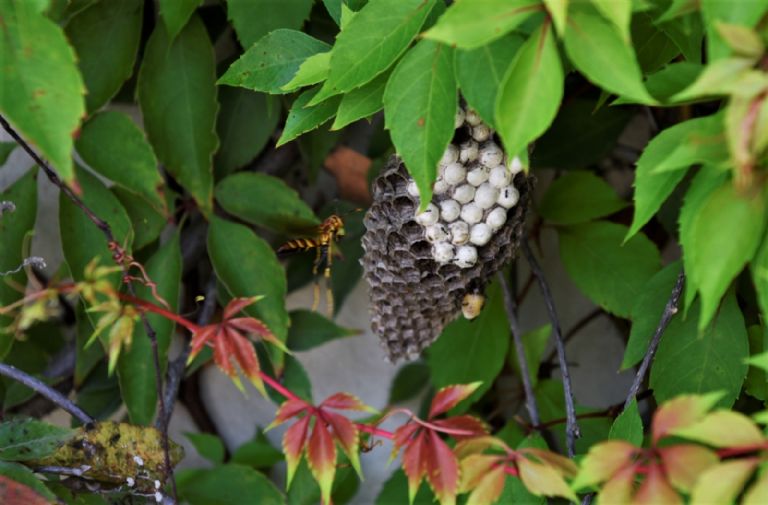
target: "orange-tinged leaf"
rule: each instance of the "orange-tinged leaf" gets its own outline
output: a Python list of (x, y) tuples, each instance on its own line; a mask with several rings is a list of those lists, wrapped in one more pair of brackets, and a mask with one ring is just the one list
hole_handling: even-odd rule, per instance
[(432, 421), (431, 424), (444, 428), (455, 430), (460, 430), (471, 433), (470, 435), (462, 435), (450, 434), (459, 441), (468, 437), (472, 438), (487, 434), (488, 430), (485, 424), (479, 419), (470, 415), (463, 415)]
[(296, 470), (299, 464), (302, 452), (306, 443), (309, 424), (312, 416), (305, 416), (288, 428), (283, 436), (282, 443), (283, 452), (286, 459), (287, 469), (286, 490), (290, 485)]
[(597, 484), (610, 479), (616, 472), (630, 464), (638, 451), (636, 447), (626, 441), (618, 440), (610, 440), (591, 447), (588, 453), (581, 462), (580, 469), (573, 484), (574, 489), (579, 489)]
[(463, 493), (471, 490), (477, 487), (481, 481), (490, 470), (496, 466), (502, 466), (504, 456), (499, 455), (481, 454), (472, 454), (460, 460), (461, 474), (461, 482), (458, 490)]
[(670, 431), (675, 435), (705, 443), (717, 447), (739, 447), (763, 444), (765, 440), (761, 432), (755, 424), (748, 416), (735, 412), (722, 410), (711, 413), (695, 424)]
[(254, 348), (250, 341), (235, 331), (225, 327), (224, 332), (230, 343), (234, 351), (234, 356), (244, 374), (260, 392), (265, 398), (267, 395), (263, 383), (259, 375), (260, 368), (257, 356)]
[(470, 495), (466, 505), (489, 505), (495, 503), (503, 492), (506, 476), (503, 465), (499, 465), (486, 473), (480, 482)]
[(300, 399), (290, 399), (283, 402), (277, 410), (274, 421), (264, 430), (267, 431), (283, 423), (289, 419), (307, 410), (311, 407), (308, 403)]
[(519, 450), (520, 453), (533, 455), (542, 462), (550, 466), (558, 471), (563, 475), (569, 477), (574, 477), (578, 471), (578, 467), (573, 460), (547, 450), (532, 448), (523, 448)]
[(457, 442), (454, 451), (459, 459), (464, 458), (471, 454), (480, 453), (492, 447), (500, 449), (508, 453), (512, 452), (510, 448), (499, 438), (491, 436), (481, 436), (467, 439), (463, 439)]
[[(666, 480), (660, 467), (657, 463), (650, 466), (649, 471), (639, 488), (631, 503), (634, 505), (657, 505), (661, 504), (668, 505), (675, 505), (684, 503), (682, 499)], [(715, 504), (721, 502), (711, 502)]]
[(337, 454), (333, 438), (324, 423), (318, 419), (315, 423), (307, 448), (307, 460), (311, 471), (321, 490), (321, 499), (323, 504), (330, 504), (330, 500), (332, 487), (336, 468), (335, 467)]
[(324, 412), (323, 417), (329, 424), (333, 431), (334, 437), (341, 447), (343, 451), (347, 456), (351, 464), (362, 480), (363, 476), (360, 466), (359, 451), (359, 431), (356, 425), (347, 418), (339, 414), (328, 412)]
[(459, 466), (456, 457), (449, 446), (442, 440), (434, 430), (429, 430), (429, 453), (427, 459), (428, 481), (434, 493), (442, 505), (455, 505), (459, 482)]
[(635, 470), (634, 466), (628, 466), (614, 474), (611, 478), (604, 483), (598, 495), (598, 504), (603, 505), (624, 504), (629, 503), (632, 496), (635, 474)]
[(763, 505), (768, 503), (768, 474), (764, 473), (749, 489), (748, 489), (743, 498), (742, 505)]
[(521, 481), (530, 492), (539, 496), (558, 496), (567, 498), (573, 501), (577, 501), (577, 497), (558, 472), (547, 464), (537, 463), (525, 458), (520, 458), (516, 461)]
[(213, 324), (198, 328), (198, 330), (193, 333), (191, 343), (191, 351), (186, 364), (190, 364), (208, 342), (212, 341), (218, 329), (218, 325)]
[(348, 410), (372, 412), (375, 414), (376, 410), (368, 406), (355, 396), (348, 393), (341, 392), (332, 395), (325, 399), (319, 406), (323, 408), (331, 408), (341, 410)]
[(463, 385), (453, 385), (442, 388), (436, 393), (431, 403), (428, 420), (447, 411), (454, 407), (460, 402), (472, 394), (481, 384), (481, 381)]
[(719, 462), (717, 455), (711, 450), (697, 445), (681, 444), (658, 449), (667, 477), (672, 485), (678, 489), (689, 494), (696, 480), (703, 471)]
[(402, 456), (402, 467), (408, 479), (409, 503), (413, 503), (414, 497), (423, 478), (427, 471), (428, 445), (427, 446), (425, 431), (421, 431), (407, 444)]
[(690, 505), (703, 505), (732, 503), (741, 491), (757, 465), (757, 459), (740, 459), (727, 461), (710, 467), (699, 476), (691, 494)]
[(226, 306), (223, 311), (223, 319), (226, 320), (230, 319), (239, 312), (257, 301), (264, 297), (260, 296), (255, 296), (251, 297), (243, 297), (233, 298)]
[(248, 317), (250, 318), (235, 318), (227, 321), (227, 325), (242, 331), (246, 333), (258, 336), (260, 340), (266, 341), (277, 347), (281, 350), (287, 353), (290, 353), (285, 344), (276, 337), (269, 329), (266, 325), (257, 319)]
[(703, 395), (682, 395), (666, 402), (658, 408), (653, 418), (652, 425), (652, 439), (654, 445), (662, 438), (673, 431), (693, 424), (702, 418), (717, 402), (722, 397), (722, 393), (716, 392)]
[(7, 505), (48, 505), (52, 502), (39, 494), (29, 487), (6, 476), (0, 474), (0, 503)]

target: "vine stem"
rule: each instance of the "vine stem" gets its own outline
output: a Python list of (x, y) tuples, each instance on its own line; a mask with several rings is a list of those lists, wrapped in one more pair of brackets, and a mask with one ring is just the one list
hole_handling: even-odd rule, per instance
[(565, 345), (558, 316), (556, 310), (553, 297), (543, 272), (528, 243), (527, 239), (523, 238), (521, 246), (524, 254), (538, 283), (541, 292), (543, 296), (550, 320), (552, 324), (559, 365), (563, 379), (566, 414), (566, 443), (568, 456), (572, 458), (575, 454), (575, 439), (581, 436), (576, 415), (570, 374), (565, 351)]
[(650, 342), (640, 366), (637, 371), (624, 403), (624, 410), (628, 407), (637, 394), (658, 348), (662, 335), (666, 329), (672, 318), (678, 311), (678, 303), (683, 290), (685, 279), (685, 273), (681, 271), (678, 276), (669, 299), (666, 304), (658, 325)]
[[(0, 124), (7, 133), (18, 143), (46, 174), (49, 180), (73, 202), (103, 234), (110, 248), (115, 247), (115, 253), (113, 259), (117, 265), (121, 267), (124, 279), (127, 278), (127, 268), (120, 258), (122, 251), (119, 244), (116, 240), (109, 224), (95, 214), (73, 189), (63, 182), (54, 169), (17, 133), (4, 116), (0, 115)], [(141, 312), (141, 320), (151, 344), (153, 363), (155, 371), (156, 389), (159, 405), (159, 417), (166, 418), (166, 407), (163, 395), (163, 380), (156, 332), (149, 322), (145, 313)], [(165, 477), (171, 481), (173, 501), (178, 502), (176, 484), (170, 458), (169, 438), (166, 426), (161, 432), (161, 443), (163, 448)], [(136, 297), (135, 288), (131, 282), (126, 282), (127, 290), (131, 296)]]
[(516, 301), (511, 291), (508, 281), (501, 272), (498, 272), (498, 278), (502, 288), (505, 307), (510, 329), (512, 335), (526, 398), (526, 405), (532, 425), (539, 426), (541, 421), (532, 385), (523, 343), (521, 330), (516, 313)]
[(0, 363), (0, 374), (16, 381), (26, 386), (44, 397), (80, 421), (86, 426), (92, 425), (95, 421), (92, 417), (59, 392), (40, 380), (28, 374), (9, 364)]

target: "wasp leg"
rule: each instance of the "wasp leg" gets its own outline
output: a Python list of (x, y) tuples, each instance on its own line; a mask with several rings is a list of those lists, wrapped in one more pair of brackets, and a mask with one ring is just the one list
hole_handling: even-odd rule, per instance
[(313, 300), (312, 311), (316, 311), (319, 305), (320, 299), (320, 289), (319, 280), (317, 276), (322, 259), (323, 255), (323, 249), (325, 249), (321, 246), (317, 248), (317, 252), (312, 271), (313, 279)]
[(332, 247), (332, 241), (328, 245), (326, 252), (326, 266), (324, 270), (324, 274), (326, 289), (326, 300), (328, 316), (332, 319), (334, 314), (334, 301), (331, 282), (331, 271), (333, 254)]

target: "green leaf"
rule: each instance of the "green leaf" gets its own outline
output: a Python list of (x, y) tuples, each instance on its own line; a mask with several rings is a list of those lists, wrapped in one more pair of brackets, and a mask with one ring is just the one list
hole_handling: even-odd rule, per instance
[[(27, 236), (33, 232), (37, 211), (37, 169), (31, 169), (7, 189), (0, 193), (0, 201), (12, 201), (17, 209), (13, 212), (4, 211), (0, 217), (0, 272), (6, 272), (17, 269), (22, 262), (28, 250), (28, 241)], [(26, 285), (26, 273), (23, 269), (19, 272), (0, 277), (0, 306), (7, 306), (20, 299), (24, 294), (13, 287), (14, 283), (21, 286)], [(12, 316), (0, 315), (0, 360), (4, 360), (15, 340), (14, 334), (9, 327), (13, 320)]]
[[(528, 373), (531, 380), (531, 383), (534, 387), (538, 381), (538, 372), (543, 355), (547, 348), (552, 330), (551, 324), (545, 324), (522, 335), (522, 339), (528, 368)], [(517, 352), (514, 346), (510, 346), (509, 361), (518, 377), (522, 377), (518, 362)]]
[(704, 45), (704, 30), (701, 16), (696, 12), (678, 18), (669, 22), (662, 23), (656, 22), (657, 26), (673, 41), (688, 62), (699, 64), (702, 63), (702, 52)]
[(660, 255), (654, 244), (644, 235), (638, 235), (621, 245), (627, 230), (625, 226), (612, 223), (599, 221), (562, 228), (559, 235), (561, 259), (570, 277), (584, 294), (607, 311), (624, 318), (628, 318), (635, 300), (643, 291), (647, 282), (660, 268)]
[(209, 254), (218, 278), (232, 296), (243, 297), (261, 295), (265, 298), (243, 310), (251, 316), (261, 319), (280, 340), (285, 342), (289, 323), (288, 313), (285, 307), (286, 283), (283, 269), (270, 245), (246, 227), (217, 217), (213, 217), (210, 223), (207, 242)]
[(617, 28), (624, 41), (630, 42), (630, 23), (632, 15), (632, 0), (590, 0), (599, 12)]
[(690, 234), (681, 238), (685, 270), (697, 272), (696, 285), (702, 300), (700, 328), (706, 326), (714, 315), (719, 303), (732, 281), (754, 255), (764, 231), (766, 206), (763, 194), (749, 195), (740, 195), (730, 181), (726, 181), (721, 186), (710, 193), (702, 203), (690, 224)]
[(51, 454), (73, 434), (71, 430), (29, 418), (30, 419), (12, 419), (0, 424), (0, 459), (8, 461), (24, 461), (44, 458)]
[(361, 334), (360, 330), (349, 329), (337, 325), (332, 321), (318, 313), (313, 311), (305, 310), (295, 310), (290, 312), (290, 318), (291, 322), (288, 334), (287, 347), (293, 351), (305, 351), (339, 338), (348, 337)]
[(768, 7), (762, 2), (745, 1), (741, 2), (724, 2), (717, 0), (701, 0), (700, 7), (706, 31), (707, 53), (710, 62), (728, 56), (731, 51), (717, 27), (719, 21), (753, 28), (765, 13)]
[(0, 112), (24, 138), (34, 144), (40, 154), (50, 162), (64, 181), (71, 186), (76, 185), (72, 157), (73, 137), (85, 113), (84, 98), (85, 89), (76, 65), (76, 57), (60, 27), (36, 10), (33, 2), (10, 0), (0, 0), (3, 35), (0, 39), (0, 60), (2, 67), (0, 74)]
[(453, 49), (429, 40), (422, 40), (398, 63), (387, 84), (384, 94), (384, 106), (386, 121), (393, 143), (418, 187), (423, 208), (431, 201), (432, 185), (436, 177), (437, 165), (454, 133), (454, 123), (457, 104), (456, 84), (453, 65)]
[(675, 125), (660, 132), (647, 146), (637, 162), (635, 185), (635, 211), (633, 221), (627, 236), (631, 237), (645, 225), (656, 213), (685, 175), (692, 164), (717, 162), (728, 159), (728, 152), (723, 131), (722, 115), (717, 114), (701, 118), (695, 118)]
[(196, 9), (202, 2), (202, 0), (158, 0), (159, 4), (159, 13), (164, 25), (170, 41), (173, 41), (185, 26)]
[(4, 165), (7, 161), (10, 154), (14, 151), (17, 146), (16, 142), (0, 142), (0, 166)]
[[(136, 324), (130, 347), (122, 350), (118, 359), (117, 370), (121, 393), (132, 423), (143, 425), (150, 425), (154, 417), (157, 400), (154, 362), (152, 346), (143, 324)], [(161, 246), (158, 250), (145, 264), (148, 276), (156, 286), (155, 291), (169, 306), (166, 310), (177, 313), (182, 271), (182, 262), (180, 244), (180, 234), (176, 233), (170, 240)], [(173, 321), (154, 313), (148, 313), (146, 317), (156, 334), (160, 366), (163, 374), (167, 366), (169, 348), (175, 325)], [(162, 302), (154, 298), (152, 286), (136, 286), (137, 297), (162, 306)]]
[(424, 390), (425, 386), (429, 384), (430, 370), (428, 366), (421, 362), (404, 364), (398, 371), (390, 387), (388, 403), (390, 405), (407, 401), (415, 397)]
[(680, 50), (673, 40), (668, 36), (666, 32), (655, 25), (653, 17), (645, 13), (640, 13), (633, 17), (631, 25), (632, 39), (635, 43), (634, 50), (639, 67), (643, 73), (653, 73), (669, 63), (679, 55)]
[[(284, 361), (283, 363), (278, 363), (282, 368), (280, 379), (282, 384), (300, 398), (312, 403), (312, 384), (308, 374), (301, 362), (291, 355), (286, 355), (281, 357)], [(270, 358), (264, 352), (259, 352), (259, 356), (263, 356), (261, 360), (264, 365), (264, 372), (274, 377), (275, 375)], [(267, 388), (267, 392), (270, 399), (277, 404), (282, 403), (285, 399), (282, 395), (270, 388)]]
[(143, 197), (158, 211), (167, 212), (166, 204), (163, 192), (164, 181), (158, 170), (155, 155), (140, 129), (126, 114), (115, 111), (105, 111), (92, 116), (84, 125), (76, 144), (77, 151), (90, 168), (119, 185)]
[(720, 310), (712, 322), (702, 331), (697, 330), (700, 308), (696, 302), (685, 318), (675, 317), (665, 331), (651, 369), (650, 384), (657, 402), (662, 402), (684, 393), (700, 394), (715, 391), (722, 391), (726, 394), (717, 402), (720, 407), (729, 408), (738, 396), (748, 368), (745, 360), (749, 353), (749, 345), (743, 317), (735, 297), (732, 293), (726, 296)]
[(636, 399), (633, 398), (628, 407), (622, 411), (620, 415), (616, 418), (609, 433), (609, 439), (618, 439), (627, 441), (638, 447), (642, 446), (643, 436), (643, 425), (640, 417)]
[(574, 97), (563, 103), (554, 121), (545, 134), (536, 141), (536, 147), (530, 160), (534, 167), (550, 168), (581, 169), (592, 165), (605, 158), (615, 147), (618, 139), (635, 113), (630, 107), (599, 107), (597, 100)]
[(231, 175), (222, 180), (216, 187), (216, 200), (228, 212), (252, 224), (258, 225), (278, 233), (293, 234), (301, 231), (310, 232), (321, 222), (295, 191), (278, 178), (264, 174), (252, 172), (244, 172)]
[[(98, 263), (102, 266), (113, 266), (112, 253), (109, 249), (105, 236), (72, 201), (61, 192), (59, 199), (59, 226), (65, 260), (72, 276), (77, 281), (83, 281), (85, 268), (94, 258), (99, 257)], [(76, 173), (82, 188), (82, 200), (98, 217), (109, 224), (115, 241), (129, 253), (131, 249), (133, 234), (131, 222), (125, 210), (115, 196), (94, 176), (79, 167)], [(118, 286), (120, 282), (120, 274), (116, 272), (109, 277), (114, 286)]]
[(768, 378), (766, 374), (768, 367), (768, 350), (768, 336), (763, 328), (759, 325), (752, 325), (747, 328), (749, 343), (749, 352), (750, 358), (747, 360), (750, 365), (744, 385), (744, 391), (755, 398), (764, 402), (768, 397)]
[(127, 0), (118, 2), (98, 2), (77, 14), (66, 26), (66, 34), (77, 55), (78, 64), (87, 92), (85, 96), (86, 109), (90, 112), (96, 111), (110, 100), (133, 72), (142, 28), (144, 2), (140, 0)]
[(305, 86), (315, 84), (324, 81), (328, 76), (330, 65), (330, 60), (331, 52), (318, 53), (309, 57), (302, 63), (293, 79), (280, 88), (285, 91), (293, 91)]
[(336, 114), (336, 118), (331, 128), (333, 130), (339, 130), (345, 126), (359, 119), (368, 117), (382, 109), (384, 105), (383, 98), (386, 85), (391, 73), (387, 71), (381, 74), (366, 84), (343, 95)]
[(295, 30), (299, 30), (308, 18), (313, 4), (313, 0), (227, 0), (228, 19), (232, 22), (238, 37), (243, 47), (247, 49), (266, 35), (276, 30), (285, 28)]
[[(539, 214), (546, 220), (556, 224), (574, 224), (588, 221), (612, 214), (627, 206), (627, 202), (620, 199), (612, 188), (601, 178), (591, 172), (583, 171), (572, 171), (555, 180), (550, 186), (542, 198), (539, 207)], [(588, 194), (589, 205), (585, 205), (585, 198)]]
[(569, 24), (565, 38), (565, 48), (571, 61), (589, 80), (609, 92), (624, 95), (645, 104), (654, 104), (655, 100), (649, 95), (642, 82), (642, 74), (632, 47), (622, 36), (616, 27), (606, 22), (594, 7), (586, 3), (574, 3), (569, 12)]
[(315, 87), (305, 91), (295, 99), (287, 116), (285, 127), (275, 146), (278, 147), (296, 138), (302, 134), (315, 129), (329, 120), (334, 116), (341, 100), (340, 96), (333, 97), (316, 105), (308, 105), (311, 101), (321, 90)]
[(487, 124), (495, 125), (495, 104), (500, 86), (508, 68), (519, 48), (523, 45), (524, 39), (520, 34), (513, 33), (505, 36), (486, 45), (470, 50), (457, 50), (456, 55), (456, 74), (458, 83), (463, 95), (471, 107), (475, 109)]
[(433, 385), (438, 388), (454, 384), (467, 384), (478, 381), (483, 383), (472, 395), (469, 400), (462, 403), (465, 407), (479, 398), (493, 385), (494, 379), (504, 365), (508, 349), (510, 336), (500, 288), (495, 282), (488, 288), (486, 304), (479, 317), (471, 321), (460, 318), (446, 326), (438, 340), (430, 347), (427, 360), (430, 369)]
[(258, 429), (255, 437), (237, 448), (232, 455), (231, 462), (249, 466), (258, 469), (268, 469), (284, 459), (283, 453), (272, 446), (261, 429)]
[[(764, 241), (751, 263), (751, 273), (757, 295), (757, 299), (764, 318), (768, 316), (768, 241)], [(0, 222), (1, 227), (3, 222)]]
[(545, 5), (550, 17), (554, 23), (558, 35), (562, 37), (566, 29), (567, 13), (570, 0), (543, 0), (544, 5)]
[[(409, 496), (408, 481), (402, 469), (398, 468), (392, 474), (392, 475), (384, 484), (376, 499), (375, 505), (388, 505), (409, 503)], [(435, 501), (434, 496), (426, 482), (422, 482), (414, 497), (410, 501), (410, 505), (433, 505)]]
[[(305, 457), (300, 463), (291, 484), (290, 489), (287, 493), (287, 505), (315, 505), (321, 502), (320, 489), (315, 480)], [(360, 480), (344, 455), (340, 453), (338, 467), (333, 484), (330, 503), (342, 505), (349, 502), (358, 490)]]
[(299, 31), (287, 29), (278, 29), (265, 36), (252, 46), (236, 61), (230, 66), (222, 77), (218, 80), (218, 84), (244, 87), (252, 90), (275, 94), (286, 93), (281, 88), (291, 81), (306, 59), (318, 53), (330, 51), (329, 45)]
[(539, 10), (539, 0), (482, 0), (466, 1), (457, 2), (450, 6), (433, 27), (423, 35), (427, 38), (465, 49), (471, 49), (478, 48), (504, 35), (519, 26)]
[(285, 499), (276, 487), (266, 476), (250, 467), (237, 464), (228, 464), (215, 467), (210, 470), (194, 469), (177, 472), (177, 482), (180, 498), (192, 505), (225, 505), (235, 503), (257, 503), (261, 505), (278, 505), (285, 504)]
[(276, 97), (240, 88), (222, 86), (217, 89), (220, 109), (217, 119), (216, 129), (221, 144), (214, 158), (214, 167), (217, 178), (223, 177), (244, 166), (259, 154), (267, 144), (280, 119), (280, 104)]
[[(645, 82), (646, 87), (650, 94), (659, 101), (665, 104), (672, 104), (672, 97), (679, 93), (686, 88), (697, 79), (705, 67), (698, 63), (682, 62), (668, 64), (660, 70), (648, 76)], [(621, 96), (614, 101), (611, 105), (617, 105), (635, 103), (633, 100), (627, 97)]]
[(130, 219), (134, 231), (133, 250), (138, 251), (153, 242), (158, 238), (168, 222), (167, 217), (160, 213), (147, 203), (145, 199), (125, 189), (116, 186), (110, 189), (120, 202), (127, 213)]
[(726, 44), (735, 54), (757, 59), (762, 55), (765, 49), (765, 45), (756, 31), (742, 25), (725, 23), (715, 21), (715, 27)]
[(216, 100), (214, 54), (204, 26), (197, 16), (193, 17), (172, 43), (163, 26), (158, 24), (148, 42), (138, 80), (138, 96), (148, 137), (159, 159), (174, 178), (191, 193), (201, 210), (206, 214), (212, 211), (213, 178), (212, 173), (212, 156), (219, 144), (214, 130), (218, 106)]
[(631, 314), (632, 324), (628, 341), (620, 369), (625, 370), (639, 363), (643, 358), (647, 350), (650, 341), (658, 325), (667, 302), (670, 297), (677, 278), (682, 266), (680, 260), (666, 266), (649, 280), (632, 305)]
[(752, 59), (737, 57), (725, 58), (707, 64), (694, 82), (690, 82), (688, 86), (670, 98), (675, 102), (681, 102), (706, 97), (721, 95), (727, 95), (737, 91), (741, 91), (743, 81), (750, 77), (754, 63)]
[(96, 367), (106, 355), (102, 346), (94, 345), (86, 346), (90, 338), (94, 331), (94, 326), (85, 311), (85, 305), (82, 299), (77, 304), (75, 313), (76, 321), (75, 332), (76, 330), (75, 351), (75, 368), (73, 376), (75, 387), (79, 390)]
[(331, 54), (330, 71), (327, 80), (318, 94), (313, 97), (309, 105), (315, 105), (331, 96), (346, 92), (365, 84), (389, 68), (406, 50), (416, 35), (435, 4), (435, 0), (401, 0), (394, 2), (387, 0), (370, 0), (349, 22), (337, 37)]
[(219, 437), (208, 433), (185, 433), (185, 435), (193, 445), (198, 454), (211, 462), (215, 464), (220, 464), (224, 462), (225, 450), (223, 443)]
[[(679, 241), (682, 244), (693, 242), (693, 223), (697, 218), (706, 198), (727, 179), (727, 173), (708, 166), (703, 166), (693, 179), (685, 195), (679, 216)], [(686, 310), (690, 307), (697, 293), (700, 277), (707, 275), (707, 271), (699, 272), (694, 269), (698, 262), (692, 262), (692, 256), (699, 251), (691, 250), (686, 253), (686, 287), (684, 297), (684, 306)]]
[(536, 139), (550, 126), (558, 111), (563, 94), (563, 72), (555, 41), (555, 35), (546, 22), (535, 31), (518, 51), (502, 80), (495, 104), (495, 123), (508, 153), (519, 153), (527, 148), (528, 143)]
[[(55, 503), (56, 497), (31, 470), (26, 467), (16, 463), (0, 461), (0, 476), (8, 478), (29, 488), (42, 497), (50, 503)], [(5, 493), (0, 493), (1, 498), (6, 498)], [(12, 496), (12, 499), (16, 499), (18, 496)], [(9, 505), (15, 505), (12, 501)]]

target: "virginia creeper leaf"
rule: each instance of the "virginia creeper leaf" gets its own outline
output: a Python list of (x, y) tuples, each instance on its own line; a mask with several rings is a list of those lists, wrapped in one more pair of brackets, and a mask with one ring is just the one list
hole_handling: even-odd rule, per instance
[(299, 30), (303, 24), (309, 17), (313, 2), (312, 0), (226, 0), (228, 17), (234, 26), (238, 37), (243, 47), (247, 49), (266, 35), (278, 29), (285, 28), (295, 30)]

